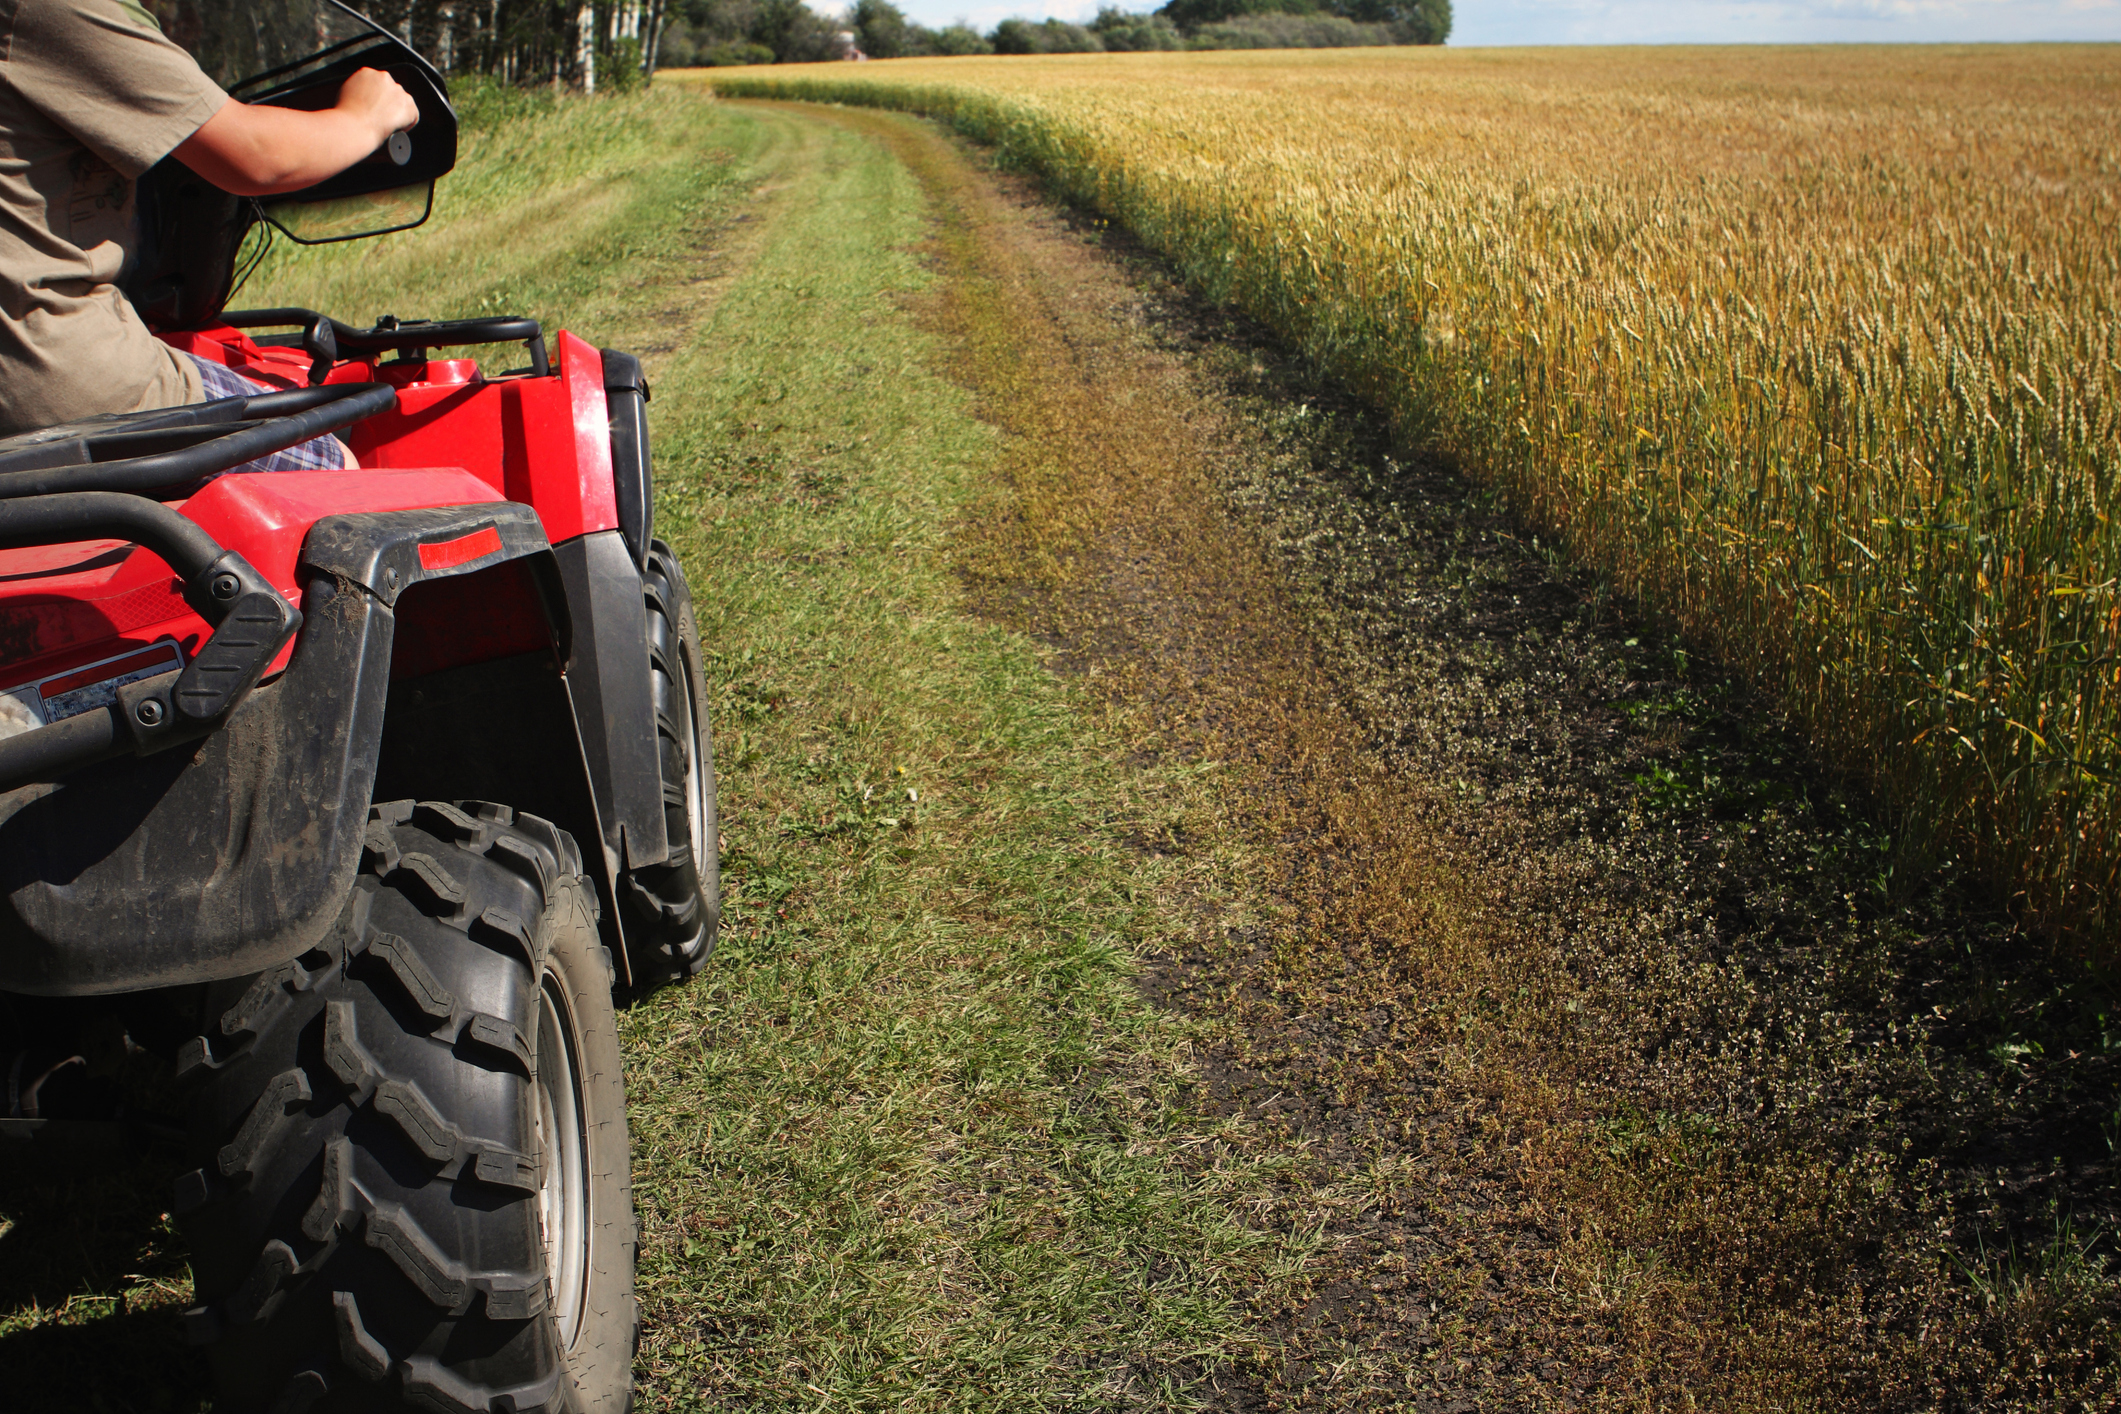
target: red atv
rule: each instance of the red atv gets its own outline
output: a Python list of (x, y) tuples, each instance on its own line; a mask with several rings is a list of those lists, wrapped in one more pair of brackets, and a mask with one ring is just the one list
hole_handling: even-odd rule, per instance
[[(521, 318), (350, 326), (302, 309), (223, 313), (238, 251), (261, 219), (300, 240), (340, 239), (418, 223), (455, 155), (455, 119), (439, 72), (393, 35), (329, 0), (156, 0), (166, 29), (243, 100), (318, 107), (356, 67), (386, 68), (420, 101), (423, 121), (373, 159), (316, 189), (261, 207), (213, 189), (170, 160), (140, 183), (145, 249), (127, 293), (164, 339), (287, 390), (74, 424), (0, 441), (0, 1057), (10, 1138), (116, 1112), (112, 1073), (153, 1053), (173, 1067), (193, 1153), (173, 1200), (196, 1273), (189, 1333), (211, 1346), (224, 1410), (620, 1411), (630, 1405), (635, 1232), (613, 995), (696, 972), (714, 943), (718, 904), (714, 780), (697, 630), (682, 569), (654, 531), (640, 364)], [(330, 431), (345, 437), (361, 469), (258, 474), (238, 467)], [(489, 375), (458, 349), (522, 345), (527, 367)]]

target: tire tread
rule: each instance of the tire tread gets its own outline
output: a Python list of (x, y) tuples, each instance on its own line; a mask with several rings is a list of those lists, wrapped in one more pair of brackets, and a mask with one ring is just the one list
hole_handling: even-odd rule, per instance
[[(639, 867), (623, 877), (621, 895), (630, 914), (629, 938), (641, 938), (643, 946), (633, 951), (637, 981), (645, 971), (649, 982), (698, 975), (712, 955), (719, 922), (718, 870), (703, 872), (692, 853), (695, 825), (689, 818), (685, 779), (694, 753), (703, 755), (709, 784), (706, 818), (698, 826), (713, 835), (712, 746), (709, 725), (692, 714), (704, 714), (705, 700), (697, 674), (698, 632), (682, 567), (668, 545), (655, 539), (650, 543), (643, 580), (652, 689), (656, 697), (658, 745), (666, 826), (673, 856), (664, 863)], [(689, 667), (683, 649), (689, 644), (694, 659)], [(710, 857), (719, 840), (709, 839)]]
[[(552, 918), (594, 902), (571, 839), (546, 822), (483, 803), (399, 802), (372, 808), (354, 895), (324, 945), (237, 986), (208, 1033), (184, 1049), (204, 1162), (177, 1179), (172, 1207), (192, 1243), (201, 1302), (184, 1317), (188, 1337), (212, 1347), (227, 1411), (330, 1409), (572, 1410), (568, 1366), (549, 1335), (547, 1279), (536, 1244), (537, 1169), (527, 1128), (519, 1140), (501, 1129), (527, 1124), (537, 982)], [(492, 1098), (483, 1113), (518, 1116), (487, 1134), (485, 1121), (454, 1122), (433, 1100), (464, 1085)], [(520, 1255), (490, 1269), (450, 1257), (464, 1224), (517, 1236), (456, 1250)], [(505, 971), (509, 1003), (495, 1011), (491, 983), (467, 991), (462, 980)], [(442, 1364), (438, 1351), (478, 1349), (478, 1369)], [(609, 957), (590, 937), (594, 952), (608, 993)], [(444, 1340), (444, 1331), (483, 1328), (466, 1340)]]

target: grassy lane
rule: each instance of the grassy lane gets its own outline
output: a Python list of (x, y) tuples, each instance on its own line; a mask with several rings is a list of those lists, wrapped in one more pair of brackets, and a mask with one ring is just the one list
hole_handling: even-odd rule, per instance
[(1114, 753), (1025, 639), (966, 617), (947, 567), (948, 528), (984, 487), (997, 439), (936, 369), (939, 349), (907, 311), (933, 284), (916, 259), (923, 205), (905, 171), (882, 146), (809, 117), (758, 111), (729, 119), (780, 133), (752, 263), (734, 278), (690, 348), (656, 369), (666, 528), (687, 555), (718, 680), (729, 925), (719, 966), (690, 987), (664, 993), (629, 1016), (645, 1241), (648, 1407), (1052, 1408), (1182, 1404), (1185, 1380), (1232, 1345), (1241, 1300), (1282, 1249), (1230, 1216), (1259, 1169), (1228, 1136), (1199, 1129), (1182, 1102), (1184, 1038), (1133, 989), (1131, 957), (1144, 938), (1172, 928), (1173, 879), (1123, 841), (1143, 779), (1104, 763)]
[[(1185, 1041), (1131, 987), (1131, 953), (1178, 906), (1174, 883), (1122, 842), (1141, 782), (1101, 764), (1108, 752), (1025, 640), (965, 617), (945, 564), (946, 529), (983, 489), (996, 438), (937, 371), (938, 349), (909, 310), (934, 281), (921, 270), (922, 200), (882, 147), (808, 118), (714, 108), (681, 92), (652, 100), (656, 139), (625, 180), (541, 195), (570, 237), (499, 233), (524, 207), (498, 179), (486, 231), (450, 244), (478, 262), (479, 288), (448, 294), (449, 274), (420, 261), (384, 301), (423, 309), (525, 308), (647, 355), (659, 472), (659, 527), (686, 558), (717, 683), (728, 929), (716, 969), (637, 1008), (626, 1021), (643, 1229), (645, 1407), (1040, 1407), (1182, 1402), (1184, 1385), (1235, 1346), (1239, 1297), (1283, 1259), (1281, 1243), (1231, 1218), (1261, 1161), (1192, 1123), (1181, 1102)], [(539, 120), (536, 132), (578, 142), (592, 120), (630, 145), (634, 121), (588, 105)]]

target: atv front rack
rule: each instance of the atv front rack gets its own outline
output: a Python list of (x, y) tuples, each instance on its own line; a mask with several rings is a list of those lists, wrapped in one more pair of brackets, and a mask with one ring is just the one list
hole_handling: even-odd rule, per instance
[(90, 491), (175, 494), (221, 472), (337, 430), (396, 406), (396, 391), (385, 383), (347, 383), (226, 399), (139, 414), (89, 419), (0, 443), (0, 500)]
[(143, 756), (208, 734), (249, 690), (301, 626), (302, 615), (236, 551), (223, 549), (206, 531), (176, 511), (143, 497), (104, 490), (0, 500), (0, 550), (114, 537), (140, 544), (162, 558), (181, 579), (183, 600), (215, 629), (190, 662), (181, 668), (116, 687), (114, 702), (0, 740), (0, 791), (57, 777), (128, 750)]

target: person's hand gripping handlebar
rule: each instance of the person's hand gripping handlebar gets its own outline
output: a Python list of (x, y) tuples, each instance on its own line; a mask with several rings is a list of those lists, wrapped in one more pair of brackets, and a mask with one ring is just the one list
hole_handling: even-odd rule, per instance
[(409, 160), (411, 150), (408, 132), (420, 122), (417, 103), (389, 73), (365, 67), (351, 75), (340, 88), (338, 107), (366, 116), (377, 132), (375, 151), (387, 151), (390, 160), (400, 166)]
[(410, 142), (402, 135), (419, 123), (418, 104), (392, 76), (380, 69), (359, 69), (341, 85), (335, 106), (317, 112), (228, 101), (174, 152), (179, 161), (229, 193), (247, 196), (277, 195), (313, 186), (381, 152), (401, 165), (410, 158)]

